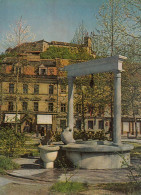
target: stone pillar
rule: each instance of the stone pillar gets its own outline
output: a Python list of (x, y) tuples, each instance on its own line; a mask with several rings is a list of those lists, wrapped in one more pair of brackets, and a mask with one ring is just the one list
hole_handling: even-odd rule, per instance
[(67, 126), (71, 129), (72, 129), (73, 132), (73, 126), (74, 126), (73, 122), (74, 124), (73, 117), (73, 85), (74, 77), (68, 77), (68, 111), (67, 122)]
[(114, 120), (113, 139), (114, 144), (119, 145), (121, 144), (121, 73), (122, 72), (118, 71), (114, 73)]

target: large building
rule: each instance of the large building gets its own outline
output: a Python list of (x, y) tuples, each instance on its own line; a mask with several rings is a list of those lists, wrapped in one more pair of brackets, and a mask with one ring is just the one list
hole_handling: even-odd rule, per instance
[[(68, 43), (52, 41), (50, 43), (43, 40), (35, 42), (29, 43), (25, 43), (13, 49), (9, 48), (6, 51), (6, 53), (17, 53), (16, 57), (8, 57), (4, 58), (1, 64), (1, 76), (0, 87), (1, 93), (0, 122), (6, 124), (15, 124), (15, 120), (18, 124), (18, 127), (21, 132), (26, 131), (32, 131), (41, 132), (43, 128), (44, 131), (49, 130), (57, 131), (62, 129), (66, 127), (67, 123), (67, 83), (64, 78), (64, 74), (60, 70), (61, 67), (74, 63), (73, 60), (67, 59), (41, 59), (39, 55), (48, 49), (48, 48), (52, 47), (59, 47), (70, 48), (76, 51), (80, 45)], [(107, 131), (109, 130), (110, 122), (110, 115), (105, 112), (106, 114), (100, 109), (99, 114), (95, 117), (89, 108), (88, 111), (85, 115), (85, 118), (83, 118), (82, 113), (82, 104), (79, 102), (75, 104), (75, 114), (74, 112), (75, 127), (73, 128), (81, 130), (84, 124), (86, 130), (92, 130), (104, 129)], [(134, 123), (133, 119), (123, 118), (122, 125), (122, 134), (127, 134), (127, 132), (134, 132)], [(95, 55), (91, 48), (91, 41), (89, 37), (85, 37), (85, 42), (82, 46), (89, 55), (95, 57)], [(139, 117), (137, 124), (138, 125), (139, 133), (141, 133), (141, 122)]]

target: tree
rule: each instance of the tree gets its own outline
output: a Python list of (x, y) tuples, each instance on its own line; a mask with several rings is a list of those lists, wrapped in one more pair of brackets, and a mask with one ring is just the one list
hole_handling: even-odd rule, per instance
[[(99, 18), (98, 16), (99, 29), (97, 30), (98, 34), (99, 35), (95, 35), (93, 32), (91, 35), (92, 39), (94, 39), (93, 42), (95, 42), (95, 38), (98, 38), (97, 43), (98, 45), (95, 44), (96, 49), (97, 49), (96, 53), (101, 56), (106, 56), (104, 57), (110, 56), (117, 55), (119, 51), (118, 50), (119, 43), (121, 46), (122, 44), (121, 40), (123, 40), (123, 33), (125, 30), (125, 28), (123, 24), (123, 20), (121, 17), (121, 16), (123, 13), (123, 5), (120, 0), (114, 1), (116, 0), (109, 0), (108, 3), (103, 4), (101, 8), (99, 10)], [(112, 133), (113, 129), (113, 73), (107, 73), (107, 87), (110, 88), (111, 93), (110, 94), (109, 96), (110, 106), (111, 119), (110, 130)]]
[(127, 0), (126, 2), (123, 0), (109, 0), (107, 3), (103, 4), (101, 8), (99, 10), (98, 23), (98, 27), (95, 32), (92, 32), (91, 35), (92, 40), (95, 42), (95, 50), (97, 55), (106, 56), (110, 56), (122, 54), (128, 57), (129, 53), (131, 54), (129, 51), (133, 46), (135, 51), (134, 52), (132, 56), (138, 55), (139, 57), (139, 50), (141, 42), (140, 39), (141, 16), (140, 15), (141, 7), (140, 9), (141, 2), (138, 0), (130, 1), (132, 0)]
[(87, 36), (88, 36), (88, 32), (83, 21), (79, 24), (79, 25), (75, 32), (74, 36), (71, 42), (77, 44), (81, 45), (84, 44), (84, 37)]
[(9, 47), (11, 48), (18, 47), (23, 43), (28, 42), (34, 40), (35, 36), (35, 34), (31, 33), (31, 28), (28, 24), (27, 26), (26, 22), (22, 19), (22, 15), (19, 20), (15, 23), (17, 24), (11, 24), (10, 27), (10, 31), (6, 33), (5, 38), (4, 36), (3, 46), (7, 49)]
[(127, 33), (127, 29), (125, 25), (125, 7), (126, 7), (123, 1), (124, 0), (109, 0), (108, 2), (102, 5), (102, 6), (99, 10), (99, 15), (97, 19), (99, 24), (98, 26), (97, 33), (100, 37), (99, 42), (99, 51), (97, 51), (99, 55), (110, 56), (117, 55), (119, 51), (119, 47), (120, 47), (125, 44), (127, 36), (126, 38), (125, 33)]
[[(141, 97), (140, 89), (141, 83), (141, 69), (137, 69), (140, 67), (140, 64), (134, 62), (127, 61), (124, 65), (125, 72), (123, 72), (123, 77), (124, 79), (122, 81), (122, 111), (123, 115), (128, 116), (132, 116), (134, 120), (135, 124), (135, 132), (137, 138), (138, 132), (137, 121), (137, 117), (139, 117), (141, 113), (141, 101), (140, 103)], [(132, 134), (134, 134), (134, 129), (132, 129)]]
[[(126, 90), (121, 91), (126, 101), (124, 100), (126, 103), (126, 107), (130, 108), (130, 112), (132, 108), (133, 115), (135, 115), (134, 109), (138, 108), (135, 105), (139, 104), (139, 99), (134, 97), (139, 96), (135, 93), (139, 90), (138, 79), (135, 72), (141, 68), (139, 61), (140, 56), (139, 52), (141, 43), (139, 38), (140, 36), (140, 23), (141, 19), (139, 14), (140, 8), (140, 1), (136, 0), (132, 1), (129, 0), (125, 2), (124, 0), (108, 0), (107, 4), (103, 4), (99, 11), (99, 18), (98, 16), (99, 27), (96, 32), (91, 34), (92, 39), (95, 41), (95, 48), (97, 49), (96, 54), (103, 56), (108, 56), (119, 55), (119, 54), (127, 56), (127, 58), (131, 62), (127, 65), (132, 66), (126, 69), (128, 77), (123, 77), (122, 87)], [(113, 77), (111, 73), (108, 81), (108, 85), (111, 86), (111, 121), (113, 116), (112, 112), (113, 98), (113, 83), (112, 85)], [(127, 95), (126, 92), (127, 89), (126, 86), (127, 80), (129, 80), (128, 90), (132, 93)], [(132, 75), (131, 72), (131, 67), (135, 70), (132, 70)], [(129, 102), (132, 103), (129, 107)], [(130, 98), (131, 98), (132, 96), (132, 102)], [(138, 62), (138, 67), (137, 65)]]
[(141, 36), (141, 13), (140, 15), (141, 11), (141, 1), (139, 0), (127, 0), (127, 4), (125, 12), (126, 18), (127, 23), (128, 21), (128, 35), (132, 37), (140, 38)]
[[(19, 82), (20, 70), (20, 66), (22, 63), (22, 61), (20, 57), (20, 49), (21, 45), (27, 41), (28, 41), (34, 38), (34, 34), (30, 32), (30, 26), (25, 23), (25, 20), (24, 22), (21, 16), (20, 18), (16, 23), (15, 25), (11, 25), (10, 28), (10, 32), (7, 33), (5, 38), (4, 40), (4, 44), (6, 47), (15, 48), (16, 48), (15, 61), (14, 63), (16, 67), (16, 81), (14, 81), (16, 84), (15, 97), (16, 95), (16, 112), (15, 121), (15, 125), (16, 133), (18, 130), (18, 110), (19, 92), (18, 88)], [(10, 53), (13, 54), (12, 49), (10, 49)], [(7, 51), (8, 53), (8, 50)]]
[[(94, 75), (90, 75), (77, 78), (76, 77), (75, 84), (75, 91), (74, 102), (76, 110), (81, 115), (82, 127), (82, 128), (85, 132), (85, 119), (88, 113), (89, 113), (89, 115), (94, 117), (95, 118), (98, 116), (104, 116), (104, 114), (110, 102), (109, 103), (110, 88), (106, 86), (107, 78), (106, 73), (101, 73)], [(77, 105), (81, 105), (81, 109), (79, 109), (78, 110)]]

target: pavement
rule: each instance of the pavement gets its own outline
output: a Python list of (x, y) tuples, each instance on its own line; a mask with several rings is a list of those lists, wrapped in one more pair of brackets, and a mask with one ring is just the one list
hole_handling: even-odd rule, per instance
[[(66, 170), (61, 169), (57, 168), (51, 169), (44, 169), (39, 158), (40, 157), (35, 157), (31, 158), (22, 158), (14, 159), (15, 162), (21, 165), (21, 167), (19, 170), (9, 171), (7, 176), (1, 176), (0, 179), (0, 187), (10, 183), (19, 182), (23, 182), (27, 183), (30, 181), (36, 182), (47, 183), (52, 184), (57, 181), (66, 181), (67, 178), (71, 181), (75, 181), (89, 184), (108, 183), (115, 183), (126, 182), (130, 181), (128, 176), (129, 174), (129, 170), (124, 168), (122, 169), (118, 169), (98, 170), (93, 170), (75, 169), (71, 169), (67, 170), (67, 173), (65, 173)], [(141, 159), (132, 159), (131, 162), (133, 164), (141, 164)], [(122, 141), (131, 141), (126, 139)], [(131, 140), (132, 143), (135, 140)], [(141, 140), (138, 140), (139, 142), (139, 144)], [(22, 180), (19, 179), (24, 179)]]
[(27, 158), (15, 160), (17, 163), (21, 164), (21, 169), (7, 172), (9, 176), (13, 176), (9, 178), (11, 179), (4, 179), (2, 184), (0, 179), (1, 186), (7, 184), (11, 182), (15, 182), (15, 178), (18, 179), (24, 179), (25, 182), (31, 180), (35, 182), (52, 183), (52, 184), (57, 181), (66, 181), (66, 179), (72, 181), (90, 184), (105, 183), (113, 183), (128, 182), (129, 180), (128, 176), (129, 172), (127, 169), (119, 169), (99, 170), (94, 170), (74, 169), (69, 169), (65, 174), (65, 170), (56, 168), (52, 169), (45, 169), (41, 167), (40, 166), (40, 165), (36, 163), (37, 159), (38, 158), (32, 159), (25, 159)]
[(0, 187), (5, 185), (11, 183), (11, 180), (9, 179), (5, 179), (7, 178), (0, 177)]

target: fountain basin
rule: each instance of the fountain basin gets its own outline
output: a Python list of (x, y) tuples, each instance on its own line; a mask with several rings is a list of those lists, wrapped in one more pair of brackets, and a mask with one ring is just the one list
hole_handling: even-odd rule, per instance
[[(81, 141), (81, 142), (70, 144), (62, 146), (62, 150), (65, 150), (67, 158), (76, 166), (80, 168), (89, 169), (113, 169), (125, 167), (130, 164), (130, 152), (133, 148), (133, 146), (131, 145), (123, 144), (119, 145), (115, 145), (111, 142), (95, 141), (84, 141), (86, 142)], [(125, 166), (125, 160), (127, 164)], [(123, 165), (124, 162), (124, 167)]]
[(61, 148), (59, 146), (47, 145), (41, 145), (43, 146), (39, 146), (40, 154), (40, 156), (44, 163), (44, 168), (54, 168), (54, 162), (56, 159), (58, 154), (58, 150)]

